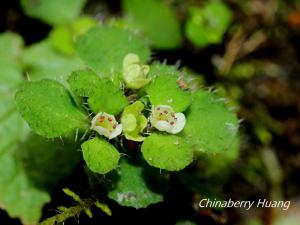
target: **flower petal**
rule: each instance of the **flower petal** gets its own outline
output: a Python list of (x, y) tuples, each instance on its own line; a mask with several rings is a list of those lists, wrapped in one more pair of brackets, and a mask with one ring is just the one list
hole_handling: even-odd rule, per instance
[(109, 130), (100, 126), (96, 126), (92, 129), (98, 132), (99, 134), (104, 136), (108, 138), (109, 138), (110, 134)]
[(161, 131), (165, 131), (170, 132), (171, 128), (172, 128), (170, 124), (168, 122), (164, 121), (157, 121), (154, 125), (154, 127)]
[(116, 137), (122, 133), (122, 125), (120, 124), (118, 124), (113, 132), (109, 134), (111, 135), (108, 136), (109, 139), (112, 139)]
[(177, 113), (176, 112), (175, 117), (177, 120), (170, 131), (170, 133), (175, 134), (176, 134), (183, 130), (184, 126), (185, 126), (186, 120), (185, 115), (182, 113)]

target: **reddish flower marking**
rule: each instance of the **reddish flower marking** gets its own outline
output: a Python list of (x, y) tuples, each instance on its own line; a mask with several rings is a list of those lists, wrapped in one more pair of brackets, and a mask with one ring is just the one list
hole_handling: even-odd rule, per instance
[(180, 88), (184, 90), (188, 88), (188, 85), (182, 80), (177, 80), (177, 82)]
[(158, 108), (153, 107), (152, 108), (152, 113), (150, 117), (150, 121), (152, 125), (156, 128), (161, 131), (164, 131), (175, 134), (180, 132), (183, 128), (185, 124), (185, 118), (184, 114), (180, 113), (175, 114), (172, 108), (172, 107), (165, 105), (167, 106), (156, 107)]

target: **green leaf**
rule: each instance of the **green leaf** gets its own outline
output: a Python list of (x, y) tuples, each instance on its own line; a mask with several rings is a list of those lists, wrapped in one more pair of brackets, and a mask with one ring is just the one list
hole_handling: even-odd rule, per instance
[(226, 4), (225, 4), (221, 1), (212, 1), (204, 7), (203, 12), (204, 18), (208, 20), (211, 28), (220, 31), (225, 31), (229, 25), (232, 19), (232, 13)]
[(150, 165), (161, 169), (165, 169), (171, 171), (178, 171), (183, 169), (193, 161), (193, 150), (191, 146), (182, 138), (178, 136), (172, 135), (165, 135), (153, 133), (148, 137), (144, 141), (142, 145), (142, 153), (144, 158)]
[(239, 136), (237, 135), (233, 141), (233, 144), (226, 151), (215, 153), (217, 154), (202, 154), (198, 156), (198, 158), (202, 163), (205, 168), (202, 175), (206, 176), (212, 176), (218, 174), (220, 174), (220, 172), (225, 173), (222, 175), (225, 175), (226, 171), (226, 169), (230, 169), (229, 165), (232, 165), (233, 161), (237, 159), (239, 155), (240, 143)]
[(40, 0), (36, 1), (30, 0), (21, 0), (21, 4), (24, 11), (26, 15), (39, 19), (51, 25), (64, 24), (70, 22), (78, 16), (81, 10), (85, 3), (85, 0)]
[[(19, 61), (22, 55), (23, 51), (23, 42), (22, 38), (18, 35), (10, 32), (5, 32), (0, 35), (0, 50), (1, 48), (0, 55), (0, 95), (1, 95), (15, 89), (19, 85), (22, 80), (22, 74), (21, 67)], [(1, 109), (0, 112), (1, 114)]]
[(77, 18), (74, 22), (72, 20), (72, 24), (55, 26), (51, 31), (49, 37), (49, 39), (51, 43), (55, 50), (59, 51), (64, 54), (71, 55), (73, 55), (75, 51), (75, 45), (74, 40), (80, 35), (84, 33), (92, 27), (96, 26), (97, 22), (94, 18), (86, 16), (85, 16)]
[(31, 182), (27, 177), (23, 170), (22, 162), (18, 160), (16, 153), (22, 149), (18, 147), (16, 141), (19, 139), (15, 139), (13, 143), (8, 143), (11, 145), (6, 148), (4, 153), (0, 157), (0, 202), (1, 208), (5, 209), (11, 217), (17, 217), (21, 219), (24, 224), (35, 224), (40, 219), (41, 215), (42, 208), (44, 204), (50, 201), (50, 196), (48, 193), (33, 186)]
[[(8, 89), (0, 95), (0, 134), (1, 138), (0, 149), (0, 205), (2, 209), (6, 210), (10, 217), (19, 217), (24, 224), (32, 224), (37, 223), (41, 215), (41, 211), (44, 204), (50, 201), (50, 197), (48, 193), (35, 187), (27, 176), (24, 170), (22, 161), (20, 160), (19, 153), (24, 151), (23, 146), (18, 144), (24, 140), (29, 132), (28, 128), (16, 110), (14, 103), (13, 96), (14, 88)], [(17, 86), (18, 81), (14, 80), (10, 81), (6, 80), (4, 84), (6, 83), (12, 87)], [(2, 70), (0, 76), (2, 79)], [(20, 77), (21, 80), (21, 73), (19, 73)]]
[(75, 105), (70, 95), (63, 85), (53, 80), (43, 80), (38, 82), (28, 82), (17, 92), (15, 97), (18, 109), (23, 117), (28, 123), (29, 125), (36, 133), (48, 138), (57, 137), (65, 134), (76, 129), (87, 128), (87, 121), (86, 117)]
[(233, 147), (237, 137), (238, 133), (238, 121), (237, 117), (234, 112), (230, 112), (226, 106), (223, 99), (219, 98), (213, 94), (207, 91), (198, 91), (193, 94), (193, 102), (188, 111), (186, 116), (187, 122), (185, 127), (183, 131), (184, 137), (190, 140), (194, 145), (196, 151), (200, 153), (203, 152), (213, 153), (225, 151), (229, 151)]
[[(6, 187), (0, 188), (1, 194), (5, 195), (0, 201), (5, 207), (11, 216), (21, 218), (24, 224), (36, 224), (41, 216), (43, 205), (51, 200), (49, 192), (56, 186), (61, 179), (69, 175), (80, 160), (80, 153), (76, 149), (76, 145), (73, 139), (71, 141), (64, 138), (64, 144), (60, 139), (48, 140), (33, 134), (28, 134), (24, 140), (18, 143), (16, 139), (14, 145), (14, 152), (11, 148), (10, 151), (11, 155), (7, 158), (0, 159), (1, 164), (0, 169), (6, 173), (10, 172), (6, 175), (12, 178), (9, 180), (3, 180), (0, 178), (0, 185)], [(11, 160), (9, 161), (5, 162), (5, 160)], [(3, 177), (3, 173), (0, 177)], [(23, 120), (19, 117), (21, 121)]]
[[(186, 22), (185, 31), (187, 37), (195, 46), (200, 47), (205, 47), (211, 44), (206, 35), (206, 30), (204, 26), (198, 24), (198, 23), (191, 19)], [(220, 37), (218, 36), (217, 36), (218, 38)]]
[(78, 18), (71, 24), (71, 26), (75, 36), (77, 37), (77, 36), (82, 34), (86, 32), (93, 27), (97, 25), (98, 22), (95, 17), (89, 16), (82, 16)]
[[(10, 148), (9, 143), (12, 142), (12, 144), (17, 137), (22, 136), (22, 129), (21, 128), (23, 124), (17, 116), (15, 112), (16, 108), (14, 104), (13, 95), (16, 88), (21, 84), (22, 80), (22, 74), (20, 66), (15, 62), (16, 54), (16, 50), (17, 49), (13, 48), (14, 39), (19, 40), (20, 37), (14, 35), (10, 33), (5, 33), (0, 35), (0, 45), (6, 55), (11, 57), (5, 58), (0, 55), (0, 125), (0, 136), (2, 140), (0, 143), (0, 155), (6, 151), (6, 148)], [(9, 48), (5, 49), (7, 45)], [(16, 119), (15, 123), (13, 119)], [(20, 131), (17, 130), (20, 128)]]
[[(106, 183), (108, 191), (108, 196), (123, 206), (133, 207), (138, 209), (147, 207), (151, 204), (154, 204), (163, 201), (163, 194), (161, 193), (164, 188), (161, 180), (158, 180), (159, 174), (155, 173), (151, 170), (146, 171), (144, 166), (137, 165), (129, 163), (126, 159), (120, 161), (119, 169), (114, 173), (108, 175), (107, 181), (111, 181), (111, 184)], [(153, 184), (157, 183), (158, 186), (155, 188), (154, 186), (150, 186), (149, 183)], [(152, 179), (150, 183), (147, 179), (148, 174), (148, 179)], [(158, 191), (154, 189), (159, 189)]]
[(79, 38), (75, 45), (76, 50), (79, 55), (84, 62), (88, 65), (97, 73), (103, 77), (108, 77), (115, 76), (121, 73), (123, 60), (125, 56), (129, 53), (133, 53), (138, 55), (142, 62), (146, 62), (150, 57), (150, 50), (145, 43), (130, 32), (125, 30), (120, 29), (111, 27), (99, 27), (97, 28), (93, 28)]
[(138, 28), (149, 38), (150, 42), (155, 48), (162, 49), (167, 49), (174, 48), (178, 47), (181, 43), (181, 39), (180, 24), (178, 20), (172, 11), (171, 7), (161, 1), (157, 0), (123, 0), (123, 7), (128, 20), (134, 25)]
[(230, 10), (222, 1), (211, 1), (202, 8), (198, 7), (190, 7), (190, 17), (187, 21), (185, 28), (185, 32), (188, 39), (194, 44), (199, 47), (204, 47), (210, 44), (217, 44), (221, 42), (224, 34), (230, 23), (232, 19), (232, 14)]
[(13, 61), (17, 61), (21, 56), (22, 51), (24, 43), (22, 39), (19, 35), (9, 32), (5, 32), (0, 35), (0, 50), (1, 48), (0, 54), (0, 58), (3, 58), (8, 59)]
[(180, 72), (177, 70), (176, 66), (168, 65), (157, 62), (155, 62), (151, 64), (149, 73), (149, 77), (154, 78), (158, 76), (170, 75), (179, 77), (180, 76)]
[(3, 92), (4, 93), (11, 90), (15, 90), (19, 84), (23, 79), (22, 78), (22, 72), (18, 64), (9, 59), (1, 58), (0, 56), (0, 71), (1, 69), (0, 76), (0, 96)]
[[(40, 219), (43, 205), (51, 200), (48, 190), (55, 185), (60, 178), (69, 174), (74, 166), (78, 161), (72, 161), (76, 154), (78, 158), (78, 152), (69, 151), (69, 148), (56, 140), (50, 140), (46, 141), (40, 137), (35, 135), (29, 135), (29, 128), (19, 114), (16, 109), (13, 96), (16, 89), (22, 81), (22, 75), (20, 66), (15, 61), (19, 56), (21, 48), (16, 51), (17, 42), (7, 49), (5, 54), (12, 57), (4, 59), (0, 57), (0, 81), (1, 85), (0, 96), (0, 135), (1, 139), (0, 146), (0, 205), (2, 209), (6, 210), (9, 216), (20, 218), (23, 224), (36, 224)], [(3, 43), (0, 36), (0, 46), (9, 46), (7, 42)], [(8, 76), (12, 76), (10, 80)]]
[(67, 81), (68, 81), (71, 91), (78, 96), (83, 97), (88, 97), (92, 95), (96, 90), (97, 92), (97, 86), (99, 86), (100, 80), (98, 75), (93, 72), (89, 70), (81, 70), (77, 71), (74, 71), (70, 76)]
[(101, 112), (105, 112), (109, 114), (115, 115), (119, 114), (128, 103), (127, 99), (126, 98), (120, 89), (109, 80), (100, 80), (99, 78), (99, 85), (97, 85), (97, 89), (88, 99), (88, 103), (91, 110), (95, 113)]
[[(16, 50), (13, 48), (8, 49), (3, 49), (10, 58), (4, 58), (0, 57), (0, 126), (0, 136), (2, 141), (0, 143), (0, 158), (2, 153), (6, 152), (6, 148), (11, 148), (9, 143), (13, 143), (17, 138), (22, 137), (23, 131), (23, 127), (24, 123), (18, 116), (16, 112), (16, 108), (13, 97), (15, 90), (23, 81), (22, 76), (21, 68), (15, 61), (15, 54)], [(16, 36), (11, 36), (13, 34), (2, 34), (0, 37), (0, 46), (5, 47), (8, 42), (7, 38), (11, 38)], [(15, 39), (19, 39), (17, 35)]]
[[(17, 151), (20, 150), (18, 144), (22, 140), (24, 140), (28, 132), (28, 128), (16, 110), (14, 103), (13, 96), (15, 88), (19, 85), (22, 80), (22, 75), (20, 67), (15, 61), (19, 50), (15, 49), (18, 45), (20, 38), (11, 34), (2, 34), (0, 38), (1, 53), (3, 52), (5, 58), (0, 57), (0, 79), (1, 83), (0, 102), (0, 135), (1, 139), (0, 146), (0, 205), (2, 209), (6, 210), (11, 217), (19, 217), (24, 223), (29, 224), (37, 222), (40, 217), (42, 205), (50, 200), (50, 198), (48, 194), (41, 190), (34, 188), (24, 173), (21, 163), (17, 155)], [(8, 79), (10, 75), (12, 79)]]
[(154, 62), (150, 67), (149, 76), (150, 77), (154, 78), (158, 76), (161, 76), (168, 75), (177, 77), (178, 79), (186, 84), (186, 88), (188, 88), (188, 90), (192, 92), (199, 89), (199, 87), (203, 86), (204, 82), (203, 77), (187, 68), (183, 68), (182, 70), (178, 70), (177, 66), (175, 65), (170, 65), (162, 64), (158, 62)]
[(178, 77), (171, 75), (166, 75), (162, 76), (159, 76), (154, 79), (147, 89), (147, 92), (149, 96), (151, 104), (154, 105), (166, 105), (171, 106), (174, 110), (176, 112), (181, 112), (187, 109), (191, 103), (191, 94), (188, 92), (183, 90), (178, 86), (177, 81)]
[(32, 45), (27, 48), (24, 52), (23, 62), (27, 66), (25, 70), (31, 80), (39, 80), (44, 78), (48, 78), (55, 79), (63, 83), (69, 75), (70, 75), (72, 71), (77, 70), (84, 68), (82, 61), (78, 57), (70, 55), (66, 55), (61, 53), (54, 50), (50, 41), (46, 40)]
[(68, 136), (66, 136), (61, 139), (57, 138), (50, 140), (37, 135), (31, 133), (27, 136), (25, 141), (20, 143), (19, 146), (21, 150), (19, 154), (22, 160), (22, 164), (24, 171), (34, 187), (47, 191), (51, 191), (57, 184), (60, 180), (72, 172), (74, 168), (79, 162), (81, 158), (81, 153), (77, 150), (81, 147), (79, 145), (75, 140), (75, 133)]
[(51, 32), (49, 36), (49, 39), (52, 45), (56, 50), (60, 51), (65, 54), (70, 55), (71, 55), (74, 53), (75, 49), (73, 41), (73, 36), (72, 31), (69, 26), (56, 26)]
[(77, 95), (83, 97), (88, 97), (88, 103), (91, 110), (95, 113), (102, 112), (106, 112), (106, 113), (115, 115), (121, 112), (128, 103), (126, 98), (120, 89), (120, 88), (114, 85), (112, 81), (105, 79), (100, 79), (98, 75), (91, 71), (87, 70), (83, 70), (81, 71), (76, 71), (72, 73), (68, 80), (71, 90)]
[(97, 137), (94, 138), (84, 142), (82, 146), (83, 157), (88, 166), (90, 170), (96, 173), (103, 174), (105, 174), (112, 170), (116, 169), (118, 165), (118, 162), (120, 158), (120, 154), (115, 147), (105, 140)]

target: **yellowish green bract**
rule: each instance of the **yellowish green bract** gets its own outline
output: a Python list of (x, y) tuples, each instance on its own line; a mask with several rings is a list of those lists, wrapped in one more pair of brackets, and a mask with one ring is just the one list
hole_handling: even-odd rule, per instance
[(142, 141), (145, 139), (144, 138), (141, 134), (147, 125), (148, 121), (144, 115), (143, 116), (142, 111), (144, 108), (143, 102), (137, 101), (136, 102), (126, 107), (122, 113), (121, 122), (123, 126), (123, 131), (125, 135), (125, 137), (129, 140), (138, 141)]
[(140, 60), (138, 55), (132, 53), (128, 53), (125, 57), (123, 61), (122, 73), (122, 77), (127, 87), (133, 89), (139, 89), (146, 85), (151, 81), (148, 77), (149, 69), (150, 69), (149, 65), (144, 65), (140, 63)]

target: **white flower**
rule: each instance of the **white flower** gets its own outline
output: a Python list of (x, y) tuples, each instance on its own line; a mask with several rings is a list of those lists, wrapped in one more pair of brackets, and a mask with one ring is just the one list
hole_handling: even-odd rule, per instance
[(161, 131), (165, 131), (169, 133), (176, 134), (180, 132), (184, 128), (186, 121), (185, 117), (183, 113), (174, 113), (174, 111), (172, 107), (165, 105), (160, 105), (156, 106), (152, 106), (152, 112), (150, 118), (150, 123), (157, 129)]
[(92, 120), (91, 125), (91, 129), (96, 131), (101, 135), (102, 135), (108, 138), (109, 139), (115, 138), (117, 136), (121, 134), (122, 130), (122, 125), (117, 123), (117, 122), (114, 116), (106, 113), (104, 112), (99, 112)]

